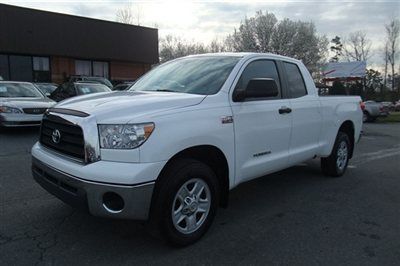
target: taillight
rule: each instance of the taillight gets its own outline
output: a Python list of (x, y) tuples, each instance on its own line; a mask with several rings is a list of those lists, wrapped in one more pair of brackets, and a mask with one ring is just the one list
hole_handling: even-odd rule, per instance
[(360, 102), (360, 106), (361, 110), (364, 110), (365, 108), (365, 103), (361, 101)]

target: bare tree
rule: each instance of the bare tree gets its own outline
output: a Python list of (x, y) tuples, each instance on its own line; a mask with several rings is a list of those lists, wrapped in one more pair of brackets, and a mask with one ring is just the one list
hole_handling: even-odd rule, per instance
[(202, 43), (190, 41), (172, 35), (168, 35), (160, 40), (160, 61), (165, 62), (177, 58), (193, 54), (198, 54), (210, 52), (211, 48), (210, 46), (207, 46)]
[(128, 4), (121, 8), (117, 10), (116, 17), (116, 21), (121, 23), (130, 24), (134, 24), (134, 17), (133, 12), (132, 5), (133, 4), (129, 3)]
[(395, 64), (396, 58), (398, 54), (398, 41), (400, 33), (400, 23), (399, 19), (393, 19), (389, 22), (390, 23), (385, 25), (386, 32), (387, 36), (388, 52), (388, 60), (391, 66), (391, 81), (392, 89), (394, 92), (395, 86)]
[(209, 53), (210, 52), (212, 53), (225, 52), (227, 50), (225, 46), (222, 42), (217, 39), (213, 39), (209, 45), (207, 49)]
[(316, 31), (315, 25), (311, 22), (297, 21), (293, 21), (289, 19), (278, 21), (273, 13), (258, 11), (254, 17), (244, 19), (240, 24), (239, 28), (235, 28), (233, 33), (226, 38), (225, 44), (228, 50), (240, 52), (271, 52), (296, 58), (302, 61), (308, 67), (311, 72), (316, 70), (318, 63), (325, 58), (327, 47), (326, 36), (319, 36)]
[(133, 6), (133, 4), (132, 3), (128, 3), (123, 7), (117, 10), (116, 17), (116, 21), (121, 23), (130, 24), (141, 25), (141, 18), (142, 10), (140, 6), (138, 5)]
[(370, 57), (370, 54), (371, 42), (367, 37), (366, 33), (362, 31), (355, 31), (357, 32), (350, 33), (348, 39), (345, 40), (344, 48), (345, 54), (348, 60), (365, 61)]
[(387, 81), (388, 68), (389, 60), (389, 55), (388, 42), (386, 41), (384, 49), (384, 58), (385, 64), (384, 69), (383, 86), (382, 90), (386, 89)]

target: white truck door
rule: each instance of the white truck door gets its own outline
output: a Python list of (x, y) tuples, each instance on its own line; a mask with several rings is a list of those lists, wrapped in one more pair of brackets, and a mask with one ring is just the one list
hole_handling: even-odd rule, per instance
[(316, 91), (307, 90), (306, 84), (310, 81), (308, 72), (303, 74), (301, 73), (308, 70), (304, 69), (300, 70), (297, 64), (288, 62), (282, 62), (283, 67), (285, 74), (285, 79), (288, 90), (292, 112), (293, 119), (289, 153), (289, 164), (293, 165), (308, 159), (310, 159), (317, 153), (322, 122), (322, 115), (320, 111), (320, 102), (316, 93)]
[(290, 141), (292, 117), (290, 110), (290, 104), (289, 99), (282, 98), (281, 82), (278, 74), (277, 65), (274, 60), (258, 59), (248, 63), (239, 77), (232, 95), (239, 91), (245, 91), (248, 83), (251, 79), (260, 78), (274, 79), (277, 85), (279, 93), (275, 97), (253, 98), (246, 98), (238, 102), (231, 99), (231, 104), (233, 116), (235, 136), (235, 152), (236, 156), (235, 161), (235, 181), (237, 184), (250, 179), (255, 178), (286, 167), (288, 162), (289, 141)]

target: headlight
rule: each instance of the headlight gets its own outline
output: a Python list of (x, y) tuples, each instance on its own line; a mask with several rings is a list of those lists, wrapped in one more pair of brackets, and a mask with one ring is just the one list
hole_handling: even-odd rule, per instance
[(154, 123), (145, 123), (143, 124), (118, 124), (98, 125), (99, 130), (100, 144), (100, 148), (111, 149), (133, 149), (138, 147), (144, 143), (149, 137), (154, 129)]
[(4, 106), (0, 106), (0, 113), (22, 113), (22, 111), (20, 109), (12, 107)]

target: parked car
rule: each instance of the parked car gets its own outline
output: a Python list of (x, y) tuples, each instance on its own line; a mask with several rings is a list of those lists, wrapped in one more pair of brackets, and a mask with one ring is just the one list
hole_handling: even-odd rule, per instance
[(47, 109), (55, 104), (55, 102), (49, 99), (36, 87), (32, 83), (24, 82), (0, 81), (0, 127), (36, 126), (40, 125), (44, 113)]
[(34, 85), (38, 87), (44, 95), (45, 94), (47, 97), (50, 96), (53, 91), (55, 91), (58, 86), (57, 84), (53, 83), (34, 83)]
[(119, 84), (115, 86), (114, 85), (113, 91), (122, 91), (127, 90), (135, 83), (133, 82), (124, 82)]
[(395, 105), (394, 110), (396, 111), (400, 111), (400, 100), (396, 102)]
[(389, 112), (390, 112), (394, 111), (395, 107), (395, 103), (391, 102), (382, 102), (382, 105), (386, 108), (387, 108)]
[(84, 76), (76, 75), (70, 77), (69, 82), (96, 82), (105, 85), (111, 89), (113, 88), (113, 86), (112, 84), (107, 78), (94, 76)]
[(40, 141), (32, 147), (32, 169), (35, 180), (51, 193), (70, 204), (87, 209), (93, 215), (114, 218), (123, 218), (149, 221), (150, 226), (159, 229), (167, 240), (175, 245), (188, 245), (201, 238), (210, 226), (219, 206), (227, 206), (229, 191), (241, 183), (290, 167), (315, 157), (320, 157), (322, 170), (327, 176), (338, 177), (345, 173), (349, 160), (353, 155), (354, 146), (360, 138), (362, 123), (361, 99), (357, 96), (341, 96), (319, 97), (311, 76), (301, 61), (277, 55), (252, 53), (232, 53), (190, 56), (170, 61), (155, 68), (136, 82), (129, 91), (100, 95), (94, 95), (63, 101), (50, 110), (43, 120)]
[(387, 106), (386, 107), (381, 103), (369, 100), (364, 102), (365, 107), (363, 111), (363, 122), (371, 122), (375, 121), (378, 117), (385, 117), (389, 115), (389, 110)]
[(106, 86), (102, 84), (94, 82), (68, 82), (59, 86), (55, 91), (51, 93), (50, 98), (57, 102), (76, 96), (89, 94), (96, 93), (107, 92), (111, 92), (111, 90)]

